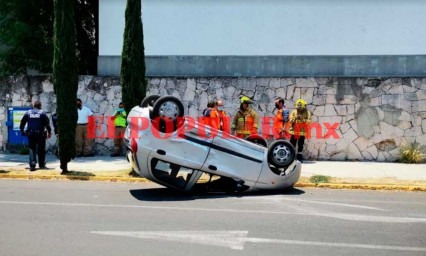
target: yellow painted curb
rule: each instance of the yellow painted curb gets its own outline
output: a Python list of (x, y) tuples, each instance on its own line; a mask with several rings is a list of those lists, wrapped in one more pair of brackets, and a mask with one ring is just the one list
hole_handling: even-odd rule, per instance
[(36, 179), (44, 180), (48, 180), (52, 179), (59, 180), (77, 180), (98, 181), (102, 181), (119, 182), (117, 181), (126, 182), (148, 182), (150, 181), (145, 178), (118, 177), (98, 176), (90, 176), (68, 175), (44, 175), (36, 174), (38, 175), (26, 174), (0, 174), (0, 178), (19, 179), (38, 180)]
[[(142, 177), (138, 177), (134, 178), (130, 177), (121, 177), (99, 176), (92, 176), (68, 175), (53, 175), (31, 174), (0, 174), (0, 178), (34, 180), (73, 180), (96, 181), (121, 182), (152, 182), (147, 179)], [(349, 189), (372, 190), (392, 190), (415, 191), (421, 191), (426, 192), (426, 186), (402, 185), (374, 184), (347, 184), (341, 183), (337, 184), (333, 183), (321, 183), (317, 184), (313, 183), (296, 183), (294, 187), (314, 187), (318, 188), (341, 189)]]
[(403, 185), (399, 185), (379, 184), (345, 184), (339, 183), (341, 184), (325, 183), (321, 183), (317, 184), (313, 183), (297, 183), (296, 182), (295, 187), (315, 187), (319, 188), (342, 189), (350, 189), (373, 190), (392, 190), (415, 191), (421, 191), (426, 192), (426, 186)]

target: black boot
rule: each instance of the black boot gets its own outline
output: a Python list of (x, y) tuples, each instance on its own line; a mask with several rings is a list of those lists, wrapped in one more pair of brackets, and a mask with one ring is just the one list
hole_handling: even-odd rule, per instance
[(66, 160), (68, 159), (60, 159), (60, 167), (62, 170), (61, 175), (65, 175), (70, 173), (70, 171), (68, 171), (67, 166), (67, 165), (69, 161)]

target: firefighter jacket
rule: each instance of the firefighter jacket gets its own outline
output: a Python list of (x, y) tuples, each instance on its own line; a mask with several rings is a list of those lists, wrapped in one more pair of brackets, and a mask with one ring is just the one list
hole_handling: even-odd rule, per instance
[(249, 107), (248, 107), (246, 111), (244, 111), (240, 109), (236, 114), (233, 120), (231, 128), (236, 130), (236, 135), (240, 137), (244, 137), (248, 136), (252, 134), (257, 134), (258, 122), (258, 116), (257, 112), (253, 109)]
[(298, 136), (304, 136), (309, 135), (310, 129), (309, 130), (309, 125), (311, 122), (311, 113), (306, 109), (305, 109), (301, 111), (297, 110), (293, 110), (290, 115), (289, 119), (290, 125), (290, 134)]

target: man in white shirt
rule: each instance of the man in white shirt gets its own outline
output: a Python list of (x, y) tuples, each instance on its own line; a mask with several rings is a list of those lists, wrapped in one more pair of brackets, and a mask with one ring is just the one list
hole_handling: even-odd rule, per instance
[(93, 112), (88, 108), (89, 107), (83, 106), (81, 99), (77, 99), (77, 105), (78, 117), (76, 129), (76, 155), (77, 157), (86, 156), (94, 156), (94, 155), (92, 151), (92, 139), (88, 139), (88, 122), (89, 116), (93, 116)]

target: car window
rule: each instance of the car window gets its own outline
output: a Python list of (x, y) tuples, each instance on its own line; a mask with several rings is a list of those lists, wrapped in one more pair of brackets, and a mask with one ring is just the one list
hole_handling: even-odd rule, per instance
[(152, 172), (154, 177), (163, 182), (171, 186), (183, 189), (185, 187), (194, 171), (194, 170), (186, 168), (176, 164), (170, 163), (160, 160), (154, 157), (151, 161), (151, 166)]

